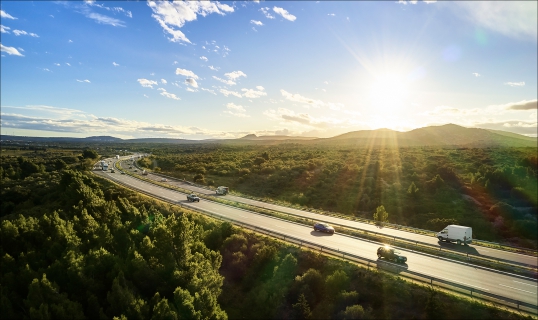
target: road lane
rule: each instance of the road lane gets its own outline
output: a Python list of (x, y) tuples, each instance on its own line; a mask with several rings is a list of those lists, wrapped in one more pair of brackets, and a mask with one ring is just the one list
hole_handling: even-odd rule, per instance
[[(214, 202), (201, 200), (200, 202), (193, 203), (187, 202), (186, 195), (178, 192), (160, 187), (134, 178), (127, 175), (105, 172), (96, 172), (96, 173), (112, 180), (120, 181), (136, 189), (142, 190), (151, 194), (159, 194), (171, 201), (178, 202), (187, 207), (195, 208), (213, 213), (239, 222), (262, 227), (268, 229), (319, 245), (337, 249), (341, 252), (355, 255), (377, 261), (376, 251), (380, 244), (350, 237), (342, 234), (335, 234), (331, 236), (315, 232), (311, 227), (292, 223)], [(402, 266), (403, 270), (407, 269), (413, 271), (477, 288), (491, 293), (536, 305), (537, 295), (537, 280), (518, 277), (489, 270), (485, 270), (472, 265), (468, 265), (419, 253), (402, 250), (408, 258), (407, 264)]]

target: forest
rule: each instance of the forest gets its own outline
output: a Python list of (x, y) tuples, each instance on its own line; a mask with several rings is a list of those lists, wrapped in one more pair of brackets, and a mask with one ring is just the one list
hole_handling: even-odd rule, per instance
[(520, 319), (526, 317), (478, 301), (454, 296), (425, 285), (417, 285), (381, 271), (372, 270), (278, 241), (133, 192), (93, 175), (86, 164), (99, 158), (94, 150), (61, 150), (48, 152), (2, 155), (0, 254), (1, 258), (0, 311), (3, 319), (190, 319), (263, 318), (296, 319), (324, 318), (345, 319), (429, 318)]
[(140, 165), (158, 172), (211, 186), (224, 185), (231, 187), (236, 193), (271, 201), (371, 219), (377, 207), (383, 205), (389, 214), (388, 222), (437, 231), (449, 224), (459, 224), (473, 227), (474, 238), (532, 248), (537, 248), (537, 206), (538, 188), (537, 175), (538, 165), (536, 148), (448, 148), (418, 147), (396, 148), (358, 148), (283, 144), (270, 146), (206, 145), (193, 146), (163, 146), (151, 149), (152, 157), (140, 160)]

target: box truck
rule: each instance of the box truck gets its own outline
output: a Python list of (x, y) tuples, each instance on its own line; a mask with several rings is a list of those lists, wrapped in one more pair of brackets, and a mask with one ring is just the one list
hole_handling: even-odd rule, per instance
[(455, 225), (448, 225), (448, 226), (438, 233), (437, 232), (437, 237), (440, 241), (455, 242), (459, 245), (463, 244), (466, 245), (472, 243), (472, 228), (470, 227)]

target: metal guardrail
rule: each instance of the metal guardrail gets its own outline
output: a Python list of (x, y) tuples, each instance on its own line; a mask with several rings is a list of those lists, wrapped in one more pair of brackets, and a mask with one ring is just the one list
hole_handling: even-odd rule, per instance
[[(321, 245), (257, 226), (241, 222), (197, 208), (189, 206), (185, 206), (181, 203), (175, 202), (163, 197), (135, 188), (117, 180), (112, 180), (130, 189), (135, 189), (139, 192), (154, 198), (186, 208), (223, 221), (228, 221), (240, 226), (289, 242), (294, 243), (314, 249), (326, 254), (329, 254), (337, 257), (366, 265), (368, 269), (375, 266), (379, 269), (394, 267), (399, 275), (408, 274), (408, 277), (430, 285), (442, 285), (447, 289), (461, 293), (468, 294), (472, 297), (503, 304), (504, 305), (521, 311), (538, 314), (538, 306), (533, 304), (510, 298), (490, 293), (470, 286), (464, 285), (440, 278), (409, 270), (402, 266), (398, 265), (382, 260), (374, 260), (342, 251), (326, 246)], [(452, 289), (457, 288), (463, 290), (463, 292)], [(395, 273), (389, 269), (388, 272)]]
[[(510, 251), (505, 249), (508, 248), (512, 251), (518, 251), (519, 253), (534, 256), (538, 255), (537, 251), (532, 249), (509, 245), (502, 244), (478, 239), (473, 239), (473, 243), (480, 245), (482, 244), (486, 244), (490, 246), (494, 246), (501, 250)], [(390, 228), (398, 230), (410, 230), (414, 233), (419, 234), (428, 234), (434, 237), (438, 233), (434, 231), (395, 224), (388, 223), (384, 223), (383, 225)], [(343, 219), (352, 221), (356, 221), (366, 223), (371, 225), (375, 225), (376, 221), (370, 219), (358, 217), (354, 217), (353, 220), (348, 217), (342, 215), (337, 213), (330, 212), (326, 212), (325, 215), (337, 217)], [(152, 172), (150, 173), (160, 176), (168, 178), (178, 180), (182, 180), (176, 177), (166, 175), (161, 173)], [(209, 190), (213, 190), (206, 186), (200, 185), (187, 181), (182, 181), (194, 186)], [(134, 164), (137, 168), (141, 170), (147, 170), (139, 167), (135, 160)], [(310, 212), (317, 213), (318, 212), (303, 209), (292, 208), (299, 210), (305, 210)], [(250, 199), (252, 200), (263, 201), (258, 199)]]

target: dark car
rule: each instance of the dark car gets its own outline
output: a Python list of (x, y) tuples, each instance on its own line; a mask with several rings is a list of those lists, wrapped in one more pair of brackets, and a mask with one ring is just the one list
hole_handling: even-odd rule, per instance
[(335, 230), (333, 227), (325, 223), (316, 223), (313, 228), (314, 228), (315, 231), (325, 232), (327, 233), (334, 234)]
[(393, 261), (399, 263), (405, 263), (408, 259), (404, 256), (398, 251), (393, 248), (387, 247), (388, 246), (384, 246), (379, 248), (378, 248), (377, 252), (378, 258), (384, 258), (384, 259)]
[(200, 200), (200, 198), (194, 194), (191, 194), (187, 195), (187, 200), (191, 202), (199, 202)]

